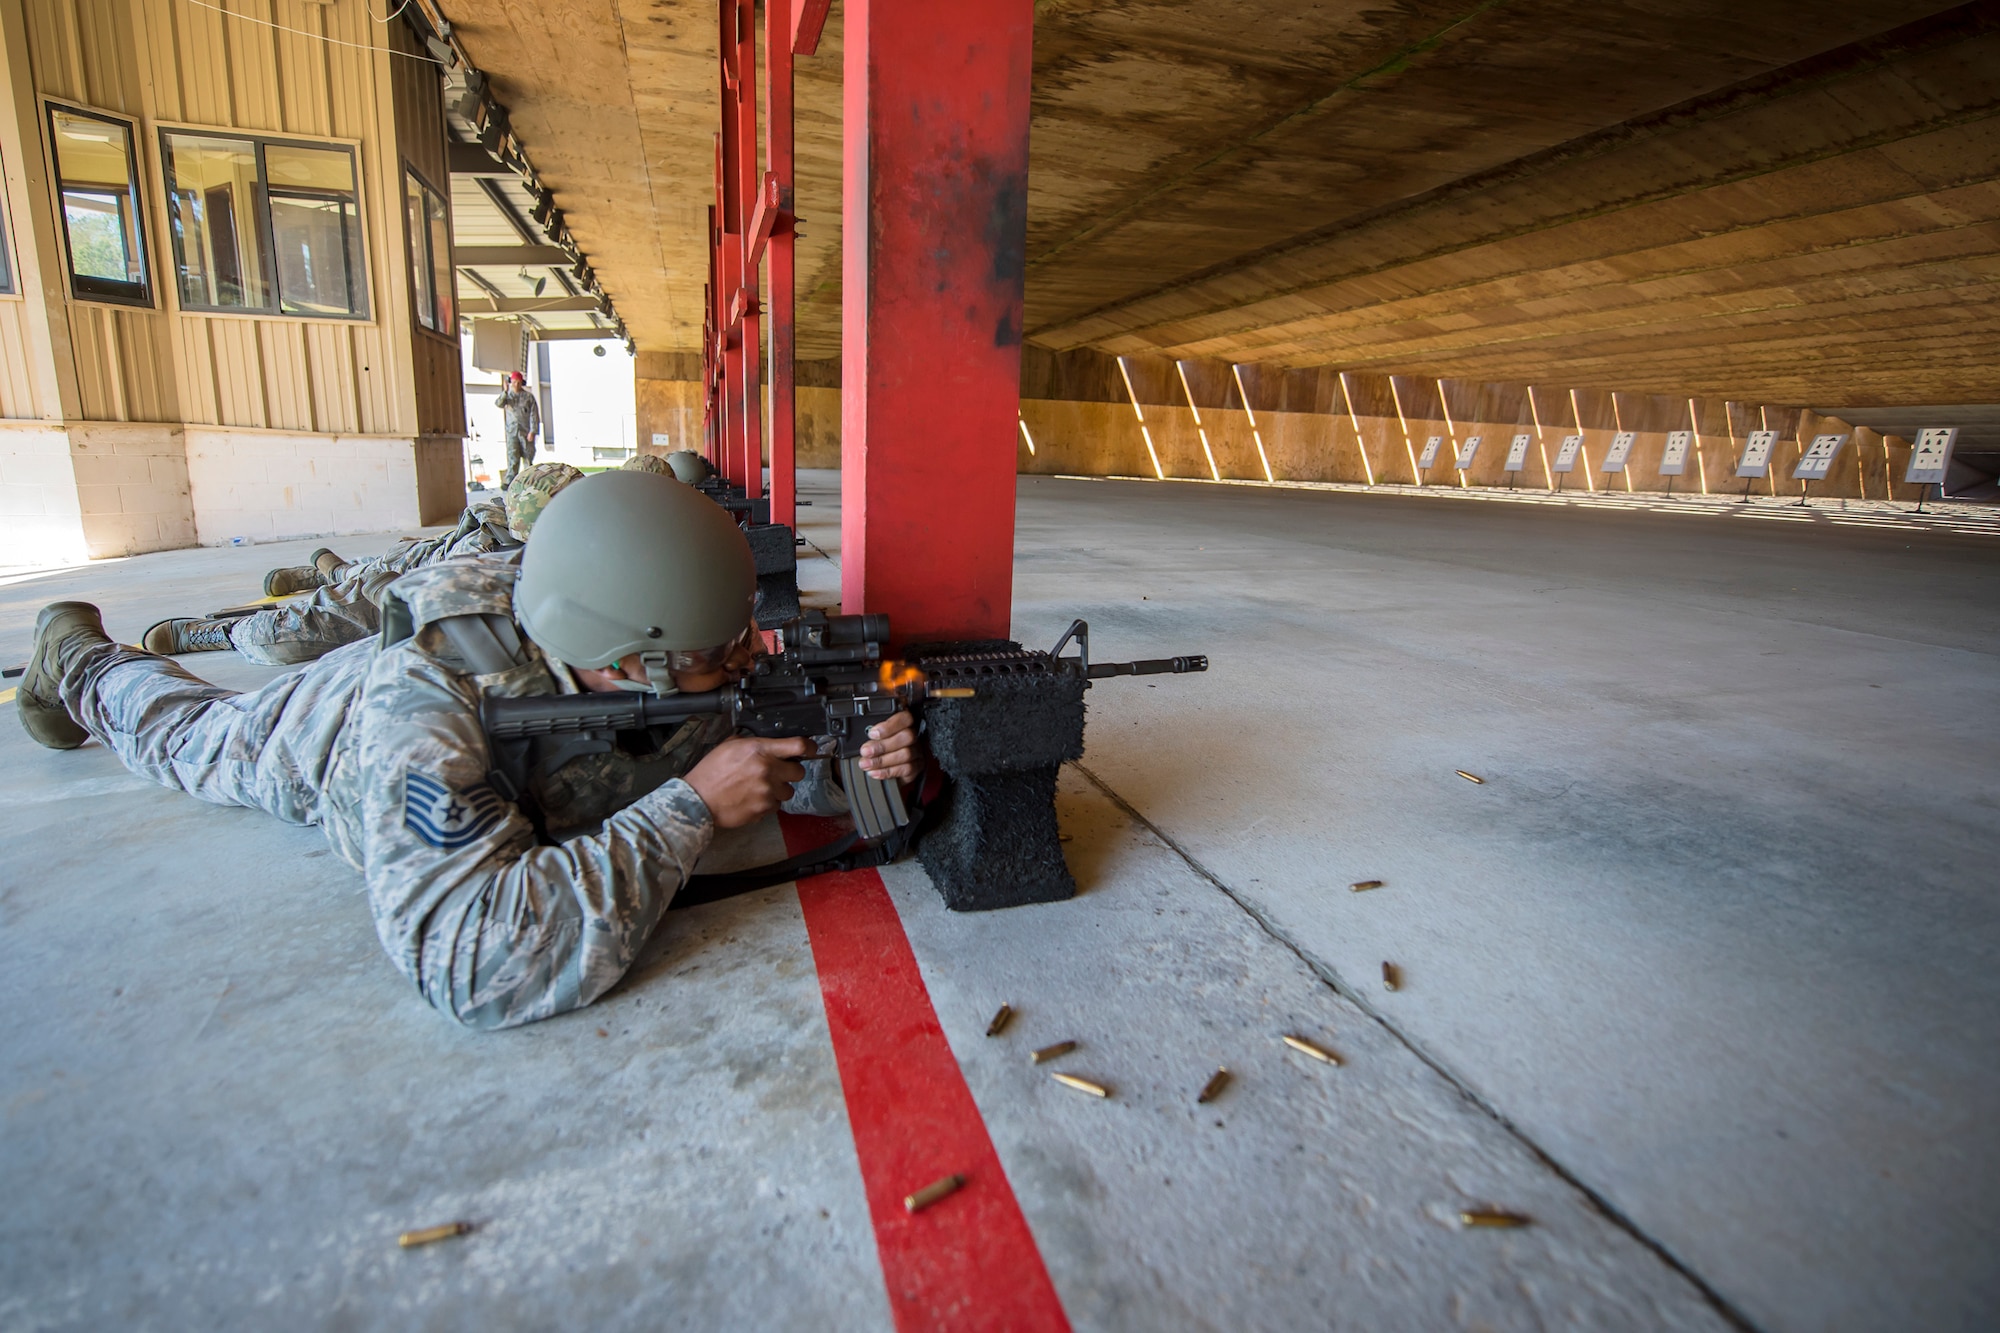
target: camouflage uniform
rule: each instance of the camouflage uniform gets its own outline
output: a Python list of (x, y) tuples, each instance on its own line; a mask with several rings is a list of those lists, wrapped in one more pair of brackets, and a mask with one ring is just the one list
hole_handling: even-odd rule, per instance
[(508, 485), (519, 470), (533, 463), (535, 455), (535, 440), (540, 428), (540, 411), (536, 397), (524, 386), (515, 389), (511, 385), (496, 398), (497, 405), (503, 410), (507, 455), (507, 466), (502, 478), (502, 486)]
[(343, 565), (338, 583), (240, 619), (230, 629), (230, 643), (244, 656), (263, 665), (286, 666), (313, 661), (337, 647), (373, 636), (380, 628), (380, 598), (389, 585), (405, 573), (449, 559), (517, 548), (522, 544), (509, 533), (507, 513), (501, 500), (488, 500), (466, 509), (454, 529), (438, 536), (402, 544), (387, 554)]
[[(515, 695), (557, 692), (553, 674), (530, 643), (517, 667), (488, 676), (468, 676), (435, 622), (459, 614), (509, 615), (518, 557), (510, 553), (442, 564), (406, 575), (389, 594), (409, 607), (416, 633), (398, 644), (353, 643), (252, 693), (237, 694), (203, 682), (173, 661), (98, 640), (64, 648), (61, 692), (71, 715), (134, 772), (214, 803), (257, 807), (292, 823), (321, 825), (334, 850), (363, 873), (378, 936), (395, 964), (433, 1006), (470, 1027), (495, 1028), (527, 1023), (591, 1003), (623, 976), (714, 834), (710, 812), (680, 776), (728, 731), (721, 719), (700, 719), (627, 752), (587, 757), (530, 784), (556, 842), (540, 846), (528, 817), (487, 785), (488, 753), (476, 710), (482, 690)], [(825, 814), (844, 812), (846, 802), (824, 762), (812, 764), (786, 809)]]
[(440, 536), (408, 542), (385, 555), (345, 564), (338, 583), (241, 619), (230, 628), (230, 644), (251, 660), (269, 666), (295, 665), (317, 659), (334, 648), (376, 634), (380, 624), (379, 607), (385, 590), (404, 573), (451, 559), (519, 549), (548, 500), (582, 474), (570, 465), (552, 462), (527, 469), (501, 500), (487, 500), (466, 509), (454, 529)]

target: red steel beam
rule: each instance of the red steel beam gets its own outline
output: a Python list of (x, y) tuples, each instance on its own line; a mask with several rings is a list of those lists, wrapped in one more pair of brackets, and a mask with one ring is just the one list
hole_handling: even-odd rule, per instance
[[(791, 23), (789, 49), (793, 54), (810, 56), (816, 53), (822, 30), (828, 16), (831, 0), (796, 0), (797, 7)], [(777, 43), (774, 37), (769, 44), (775, 49)]]
[(725, 479), (740, 484), (744, 483), (741, 398), (743, 366), (741, 332), (729, 319), (729, 304), (740, 285), (742, 222), (738, 164), (740, 157), (740, 82), (736, 73), (740, 56), (738, 0), (718, 0), (719, 107), (721, 128), (717, 137), (717, 215), (719, 226), (716, 256), (718, 278), (714, 302), (722, 377), (718, 395), (718, 412), (721, 435), (721, 457), (715, 460)]
[[(790, 209), (788, 191), (781, 191), (776, 173), (766, 171), (749, 227), (751, 264), (753, 268), (761, 263), (772, 237), (785, 229)], [(767, 143), (770, 129), (767, 125)]]
[(736, 133), (732, 160), (737, 244), (733, 289), (740, 289), (743, 299), (737, 343), (739, 350), (739, 375), (734, 386), (732, 409), (739, 416), (740, 481), (750, 498), (764, 495), (762, 431), (763, 404), (758, 385), (762, 347), (758, 301), (758, 267), (748, 233), (761, 182), (758, 166), (757, 99), (757, 32), (755, 0), (734, 0), (735, 70), (738, 76), (733, 92)]
[(765, 0), (766, 25), (765, 82), (765, 183), (752, 230), (768, 240), (769, 282), (768, 308), (769, 372), (768, 400), (771, 463), (770, 522), (795, 527), (795, 289), (793, 211), (793, 137), (792, 0)]
[(844, 139), (842, 481), (842, 597), (845, 611), (887, 612), (900, 639), (1007, 637), (1010, 624), (1032, 53), (1033, 0), (849, 0), (844, 8)]

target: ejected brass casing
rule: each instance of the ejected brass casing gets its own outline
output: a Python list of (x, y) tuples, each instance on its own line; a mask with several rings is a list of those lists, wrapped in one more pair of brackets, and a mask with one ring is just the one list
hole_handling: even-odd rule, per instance
[(456, 1221), (440, 1225), (401, 1233), (398, 1237), (398, 1245), (405, 1248), (422, 1246), (470, 1232), (473, 1228), (470, 1222)]
[(975, 697), (977, 691), (968, 687), (951, 687), (926, 691), (927, 698), (936, 699), (963, 699)]
[(1205, 1104), (1214, 1100), (1226, 1087), (1231, 1080), (1231, 1073), (1225, 1068), (1219, 1068), (1198, 1093), (1196, 1100), (1198, 1104)]
[(1485, 780), (1482, 778), (1464, 770), (1455, 770), (1457, 775), (1477, 785), (1483, 785)]
[(1351, 890), (1355, 892), (1362, 892), (1383, 887), (1384, 881), (1377, 879), (1372, 879), (1352, 883)]
[(1311, 1041), (1299, 1036), (1287, 1034), (1282, 1039), (1287, 1046), (1310, 1057), (1337, 1067), (1342, 1064), (1340, 1057), (1336, 1054), (1319, 1046)]
[(1000, 1035), (1010, 1022), (1014, 1012), (1009, 1005), (1003, 1004), (995, 1014), (989, 1024), (985, 1034), (988, 1038)]
[(1100, 1098), (1107, 1098), (1111, 1093), (1107, 1087), (1088, 1080), (1058, 1072), (1051, 1074), (1054, 1080), (1072, 1089)]
[(1392, 992), (1400, 989), (1401, 981), (1400, 968), (1392, 963), (1385, 961), (1382, 965), (1382, 974), (1385, 987)]
[(1522, 1215), (1498, 1209), (1463, 1210), (1459, 1214), (1462, 1225), (1469, 1228), (1516, 1228), (1530, 1225), (1530, 1219)]
[(958, 1174), (950, 1174), (905, 1197), (906, 1210), (910, 1213), (918, 1212), (955, 1192), (965, 1184), (965, 1176)]
[(1031, 1052), (1031, 1063), (1039, 1064), (1054, 1059), (1069, 1053), (1077, 1048), (1078, 1043), (1072, 1040), (1060, 1042)]

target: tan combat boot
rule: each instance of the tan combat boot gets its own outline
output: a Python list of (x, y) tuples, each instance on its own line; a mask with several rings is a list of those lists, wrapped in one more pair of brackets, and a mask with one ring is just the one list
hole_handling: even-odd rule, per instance
[(328, 548), (320, 548), (313, 553), (311, 560), (324, 586), (332, 586), (339, 582), (348, 563)]
[(317, 568), (309, 565), (274, 569), (268, 573), (262, 586), (266, 597), (279, 597), (312, 590), (323, 586), (323, 580)]
[(165, 656), (199, 652), (228, 650), (234, 647), (228, 634), (236, 621), (226, 619), (176, 618), (158, 622), (148, 629), (142, 639), (142, 645), (147, 652)]
[(40, 744), (55, 749), (75, 749), (89, 739), (89, 734), (69, 713), (59, 693), (62, 673), (60, 649), (63, 642), (81, 634), (109, 644), (98, 608), (86, 602), (65, 601), (49, 604), (37, 616), (34, 647), (17, 692), (16, 705), (25, 731)]

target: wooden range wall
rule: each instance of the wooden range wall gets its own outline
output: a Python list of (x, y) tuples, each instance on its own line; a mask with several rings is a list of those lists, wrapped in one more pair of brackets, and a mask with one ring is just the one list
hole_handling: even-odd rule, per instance
[[(1742, 493), (1733, 469), (1750, 430), (1773, 429), (1781, 434), (1769, 477), (1753, 482), (1753, 495), (1798, 495), (1790, 470), (1816, 433), (1851, 434), (1828, 479), (1810, 483), (1813, 497), (1916, 501), (1920, 488), (1901, 483), (1911, 443), (1799, 407), (1549, 386), (1496, 385), (1322, 369), (1286, 370), (1137, 356), (1120, 359), (1085, 350), (1056, 353), (1030, 346), (1024, 352), (1018, 467), (1025, 474), (1328, 482), (1363, 484), (1555, 488), (1559, 477), (1548, 468), (1564, 435), (1581, 432), (1584, 460), (1559, 484), (1580, 491)], [(839, 368), (833, 360), (799, 363), (796, 466), (831, 469), (840, 467)], [(699, 386), (642, 381), (640, 400), (674, 401), (699, 447)], [(1697, 439), (1682, 476), (1669, 480), (1657, 472), (1669, 432), (1693, 428)], [(1638, 436), (1622, 474), (1600, 471), (1613, 437), (1623, 429)], [(1511, 479), (1503, 469), (1511, 439), (1522, 432), (1533, 436), (1526, 469)], [(1463, 477), (1452, 465), (1459, 445), (1477, 434), (1483, 442)], [(1427, 436), (1447, 440), (1431, 468), (1417, 468)]]

